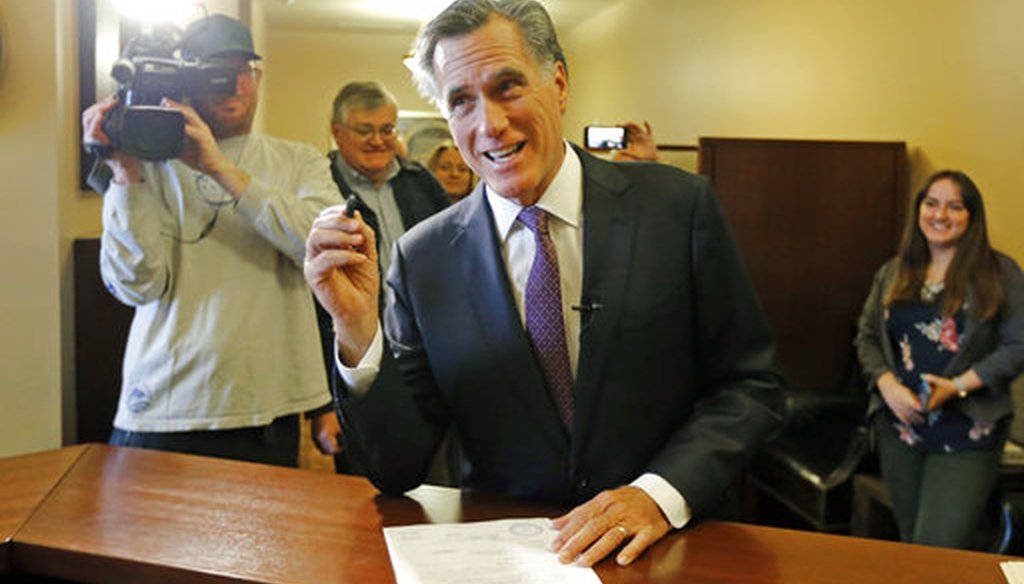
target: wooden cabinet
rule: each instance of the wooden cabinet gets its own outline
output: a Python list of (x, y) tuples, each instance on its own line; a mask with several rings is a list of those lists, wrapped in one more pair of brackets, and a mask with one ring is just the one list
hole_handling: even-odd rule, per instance
[(699, 169), (713, 184), (759, 296), (776, 333), (779, 361), (795, 388), (812, 391), (830, 391), (845, 388), (851, 369), (853, 329), (877, 268), (895, 253), (908, 198), (905, 145), (901, 142), (860, 142), (701, 138)]
[[(755, 456), (747, 473), (746, 519), (772, 525), (805, 525), (821, 531), (843, 532), (849, 527), (852, 473), (863, 463), (867, 445), (862, 423), (866, 403), (852, 345), (856, 322), (876, 271), (896, 250), (908, 197), (905, 146), (902, 142), (843, 142), (701, 138), (700, 143), (700, 171), (712, 181), (756, 289), (777, 337), (778, 361), (790, 381), (787, 428)], [(795, 514), (798, 522), (770, 510), (765, 497), (783, 505), (774, 507)]]

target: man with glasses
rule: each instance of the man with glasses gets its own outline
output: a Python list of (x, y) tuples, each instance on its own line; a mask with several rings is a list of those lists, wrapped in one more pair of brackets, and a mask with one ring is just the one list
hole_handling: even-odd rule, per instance
[[(162, 105), (181, 112), (185, 120), (185, 148), (178, 160), (142, 161), (115, 148), (104, 161), (112, 176), (104, 196), (100, 263), (104, 284), (118, 300), (136, 309), (125, 352), (121, 393), (110, 444), (298, 466), (299, 416), (305, 411), (313, 417), (314, 436), (322, 450), (335, 451), (338, 425), (317, 350), (318, 338), (312, 298), (302, 276), (305, 237), (320, 210), (341, 200), (322, 154), (313, 147), (251, 132), (262, 74), (249, 30), (237, 19), (215, 14), (192, 23), (184, 32), (181, 44), (182, 58), (236, 69), (235, 94), (192, 96), (186, 104), (165, 98)], [(112, 96), (83, 113), (83, 136), (87, 143), (111, 144), (102, 123), (117, 103)]]
[(399, 156), (397, 127), (398, 105), (392, 94), (378, 82), (351, 82), (342, 88), (334, 99), (331, 129), (338, 150), (329, 154), (334, 179), (344, 196), (355, 194), (358, 199), (358, 209), (367, 223), (376, 233), (381, 267), (385, 272), (389, 265), (391, 246), (404, 232), (420, 221), (446, 207), (448, 202), (443, 189), (430, 172), (418, 163)]
[[(333, 177), (344, 197), (355, 194), (357, 201), (356, 208), (376, 235), (380, 267), (385, 273), (390, 264), (391, 248), (394, 242), (416, 223), (447, 207), (448, 199), (445, 190), (425, 167), (400, 155), (397, 128), (398, 104), (392, 94), (378, 82), (351, 82), (340, 89), (333, 103), (331, 130), (338, 149), (329, 154)], [(453, 473), (449, 467), (456, 458), (449, 438), (440, 449), (428, 477), (429, 482), (453, 485)], [(333, 331), (330, 318), (321, 310), (320, 322), (328, 371), (333, 367)], [(339, 472), (363, 474), (363, 468), (343, 453), (335, 455), (335, 466)]]

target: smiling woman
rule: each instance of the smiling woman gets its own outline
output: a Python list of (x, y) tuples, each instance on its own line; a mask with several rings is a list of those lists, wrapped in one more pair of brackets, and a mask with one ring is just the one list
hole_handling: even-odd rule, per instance
[(1024, 361), (1024, 276), (1014, 260), (990, 248), (984, 204), (978, 186), (962, 171), (946, 170), (935, 173), (913, 199), (898, 255), (879, 270), (860, 319), (856, 345), (869, 390), (868, 418), (874, 432), (883, 478), (889, 490), (902, 541), (951, 547), (968, 547), (995, 484), (1013, 407), (1009, 386), (1021, 372)]

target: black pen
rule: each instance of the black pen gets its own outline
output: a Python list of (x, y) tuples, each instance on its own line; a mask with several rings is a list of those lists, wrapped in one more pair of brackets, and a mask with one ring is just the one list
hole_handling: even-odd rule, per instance
[(346, 198), (344, 209), (344, 215), (349, 218), (355, 217), (354, 215), (358, 201), (356, 195), (352, 194)]

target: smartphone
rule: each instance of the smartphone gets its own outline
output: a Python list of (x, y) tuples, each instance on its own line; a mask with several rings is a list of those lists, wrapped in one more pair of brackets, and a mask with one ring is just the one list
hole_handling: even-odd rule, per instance
[(603, 150), (612, 149), (622, 149), (626, 147), (627, 141), (626, 129), (621, 126), (601, 126), (591, 125), (585, 127), (584, 134), (584, 143), (587, 148)]

